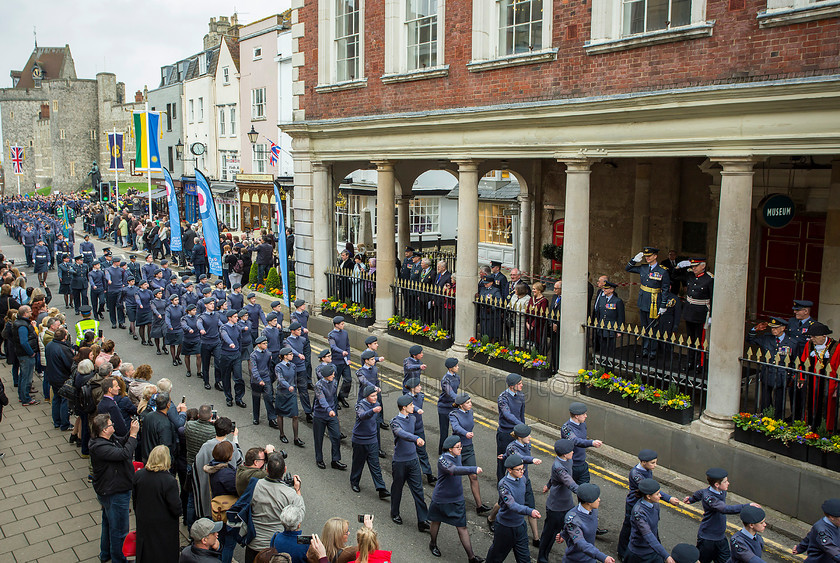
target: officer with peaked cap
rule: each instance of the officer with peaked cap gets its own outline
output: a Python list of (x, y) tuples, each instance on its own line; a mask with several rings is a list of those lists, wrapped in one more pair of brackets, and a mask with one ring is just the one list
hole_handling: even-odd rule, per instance
[(813, 306), (813, 302), (808, 300), (793, 300), (793, 307), (794, 317), (790, 318), (787, 323), (787, 332), (797, 343), (796, 355), (800, 357), (808, 339), (807, 332), (809, 328), (816, 320), (811, 317), (811, 309)]
[[(652, 329), (654, 322), (664, 310), (667, 302), (662, 291), (670, 287), (670, 277), (668, 271), (657, 263), (659, 248), (647, 246), (629, 261), (625, 268), (626, 272), (637, 273), (640, 277), (640, 289), (637, 300), (642, 328)], [(641, 356), (655, 358), (657, 350), (657, 343), (645, 337)]]
[(617, 331), (625, 322), (625, 308), (623, 300), (615, 293), (616, 283), (606, 280), (602, 289), (603, 295), (598, 299), (595, 312), (600, 327), (602, 323), (604, 328), (598, 330), (599, 348), (602, 355), (607, 361), (611, 361), (615, 354)]
[[(759, 323), (749, 331), (746, 337), (749, 344), (757, 345), (762, 353), (760, 360), (762, 364), (759, 375), (761, 386), (759, 405), (759, 410), (763, 411), (772, 405), (777, 417), (783, 418), (785, 410), (785, 390), (788, 384), (788, 378), (787, 370), (782, 367), (775, 368), (765, 364), (771, 363), (783, 366), (791, 366), (795, 360), (798, 343), (795, 338), (791, 337), (786, 331), (787, 321), (776, 317), (772, 317), (769, 321)], [(765, 356), (770, 353), (770, 360)]]
[(807, 554), (806, 563), (835, 563), (840, 560), (840, 498), (833, 498), (825, 501), (821, 507), (825, 517), (816, 522), (803, 540), (792, 549), (793, 554)]

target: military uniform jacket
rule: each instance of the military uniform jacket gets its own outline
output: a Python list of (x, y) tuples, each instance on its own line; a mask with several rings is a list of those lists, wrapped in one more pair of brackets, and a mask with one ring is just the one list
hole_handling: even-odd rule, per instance
[(410, 256), (403, 259), (401, 266), (399, 278), (405, 280), (410, 279), (412, 266), (412, 260)]
[(448, 451), (440, 456), (437, 463), (438, 477), (432, 496), (432, 502), (439, 504), (463, 502), (464, 500), (462, 476), (474, 474), (477, 472), (477, 466), (466, 466), (462, 465), (461, 456), (454, 456)]
[(508, 296), (509, 294), (508, 281), (502, 272), (498, 272), (493, 275), (494, 282), (494, 286), (498, 289), (501, 296)]
[(705, 323), (707, 318), (711, 313), (714, 279), (712, 274), (705, 272), (699, 276), (691, 275), (686, 281), (686, 302), (683, 312), (683, 317), (687, 323)]
[[(760, 361), (769, 363), (777, 363), (782, 366), (788, 363), (792, 366), (795, 356), (797, 341), (784, 332), (780, 340), (769, 332), (761, 334), (752, 329), (747, 336), (747, 342), (758, 345), (763, 355), (769, 351), (771, 358), (768, 362), (763, 356)], [(772, 388), (785, 387), (787, 382), (787, 371), (783, 368), (775, 368), (767, 366), (761, 366), (761, 379), (764, 384)]]
[(709, 487), (695, 492), (688, 500), (688, 505), (701, 500), (704, 511), (704, 515), (698, 530), (698, 538), (714, 541), (725, 539), (726, 515), (739, 513), (747, 504), (726, 505), (726, 491), (719, 491), (713, 490)]
[(460, 375), (448, 371), (441, 380), (441, 392), (438, 400), (437, 407), (439, 413), (450, 413), (455, 410), (454, 403), (460, 384)]
[(395, 444), (393, 458), (393, 462), (404, 462), (417, 459), (417, 449), (416, 442), (420, 437), (414, 434), (415, 426), (414, 415), (410, 414), (406, 415), (399, 414), (392, 419), (390, 424), (394, 437)]
[(69, 263), (60, 262), (57, 267), (57, 272), (60, 285), (70, 286), (71, 281), (72, 277), (72, 264), (68, 262)]
[(635, 554), (644, 557), (655, 553), (667, 560), (670, 555), (660, 543), (658, 531), (658, 524), (660, 517), (660, 508), (659, 504), (654, 505), (644, 500), (639, 500), (631, 511), (631, 532), (628, 549)]
[(499, 524), (514, 528), (521, 526), (524, 522), (524, 516), (530, 516), (532, 509), (525, 505), (526, 478), (512, 478), (508, 472), (498, 483), (499, 500), (500, 508), (497, 515), (497, 525)]
[(763, 556), (764, 541), (758, 533), (752, 537), (742, 529), (735, 533), (730, 540), (731, 556), (729, 563), (763, 563), (762, 554)]
[[(628, 484), (629, 491), (626, 500), (626, 504), (633, 505), (642, 497), (638, 492), (638, 485), (643, 479), (653, 478), (653, 474), (651, 470), (646, 469), (639, 464), (638, 464), (629, 471)], [(663, 491), (661, 491), (661, 497), (664, 502), (669, 502), (672, 497)]]
[(810, 338), (806, 335), (808, 328), (816, 321), (810, 317), (800, 322), (796, 317), (789, 319), (786, 333), (794, 339), (796, 343), (796, 355), (800, 356)]
[(421, 278), (422, 270), (421, 262), (419, 259), (416, 263), (412, 263), (410, 276), (410, 280), (419, 282)]
[(88, 278), (90, 285), (90, 290), (97, 292), (104, 292), (105, 290), (106, 280), (105, 273), (101, 268), (97, 270), (93, 269), (89, 271)]
[(608, 556), (595, 547), (595, 539), (598, 526), (598, 509), (587, 512), (579, 505), (569, 510), (565, 517), (562, 535), (568, 547), (565, 556), (564, 561), (579, 563), (587, 563), (593, 559), (603, 562)]
[(133, 309), (131, 310), (137, 309), (136, 296), (141, 289), (135, 285), (125, 285), (121, 293), (121, 299), (127, 309)]
[[(640, 290), (638, 295), (637, 304), (639, 310), (644, 312), (648, 311), (652, 312), (651, 318), (656, 318), (659, 307), (665, 307), (666, 299), (662, 291), (663, 289), (667, 290), (670, 286), (670, 277), (667, 270), (658, 264), (652, 267), (648, 264), (636, 265), (632, 262), (629, 262), (624, 269), (628, 272), (640, 274)], [(650, 290), (658, 291), (658, 299), (654, 297), (654, 293)]]
[(807, 554), (806, 563), (837, 563), (840, 559), (840, 530), (835, 526), (825, 517), (815, 523), (807, 535), (797, 546), (798, 553), (803, 553)]
[(142, 273), (140, 264), (136, 262), (129, 261), (127, 268), (130, 274), (135, 278), (135, 282), (138, 283), (142, 280)]
[[(608, 298), (602, 294), (597, 302), (596, 317), (599, 321), (599, 327), (602, 320), (605, 327), (616, 329), (625, 323), (625, 310), (624, 301), (614, 294)], [(602, 330), (600, 336), (615, 337), (617, 333), (606, 330)]]
[(317, 381), (315, 385), (315, 397), (313, 405), (313, 417), (324, 420), (330, 420), (329, 411), (336, 412), (337, 383), (334, 378), (331, 382), (322, 378)]
[(271, 355), (269, 351), (256, 348), (251, 353), (249, 357), (249, 362), (251, 374), (251, 382), (253, 387), (260, 387), (260, 380), (267, 386), (271, 386), (271, 369), (270, 371)]
[(198, 319), (197, 315), (184, 314), (180, 320), (180, 324), (183, 330), (184, 336), (184, 342), (197, 342), (200, 338), (200, 333), (197, 325)]
[(355, 372), (359, 383), (358, 399), (360, 402), (363, 398), (363, 390), (365, 386), (370, 385), (375, 387), (379, 387), (378, 369), (376, 365), (372, 366), (363, 365), (360, 369)]
[(83, 263), (81, 264), (74, 264), (72, 268), (71, 288), (79, 290), (88, 288), (88, 274), (89, 272), (87, 264)]
[(512, 455), (515, 454), (519, 455), (522, 459), (524, 463), (524, 470), (523, 477), (529, 481), (528, 465), (534, 463), (534, 458), (531, 454), (531, 443), (523, 443), (516, 439), (514, 439), (507, 447), (503, 455), (503, 460)]
[(498, 412), (498, 427), (497, 432), (506, 433), (512, 432), (514, 427), (518, 424), (524, 423), (525, 403), (524, 396), (519, 393), (511, 393), (509, 389), (505, 389), (499, 396), (497, 400)]
[(474, 432), (474, 416), (472, 410), (466, 411), (460, 408), (458, 408), (451, 411), (448, 416), (452, 433), (458, 435), (461, 439), (461, 443), (463, 447), (470, 446), (473, 444), (473, 439), (465, 437), (467, 433)]
[(574, 444), (573, 457), (573, 465), (580, 465), (586, 462), (586, 448), (593, 447), (593, 441), (587, 438), (587, 428), (586, 423), (579, 423), (573, 422), (570, 418), (561, 428), (561, 438), (572, 440)]
[(549, 489), (548, 496), (546, 502), (546, 509), (558, 512), (567, 511), (574, 507), (573, 493), (577, 493), (578, 487), (572, 477), (572, 461), (560, 459), (559, 457), (555, 457), (551, 470), (550, 478), (546, 485)]

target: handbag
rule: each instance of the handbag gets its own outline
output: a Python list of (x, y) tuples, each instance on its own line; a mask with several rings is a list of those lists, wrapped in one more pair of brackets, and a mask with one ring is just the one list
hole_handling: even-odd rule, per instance
[(59, 396), (66, 399), (70, 402), (75, 403), (77, 391), (73, 383), (73, 378), (68, 378), (61, 386), (58, 391)]
[(227, 510), (231, 508), (239, 498), (235, 495), (229, 495), (220, 495), (216, 496), (211, 499), (211, 507), (212, 519), (215, 521), (221, 521), (227, 524)]

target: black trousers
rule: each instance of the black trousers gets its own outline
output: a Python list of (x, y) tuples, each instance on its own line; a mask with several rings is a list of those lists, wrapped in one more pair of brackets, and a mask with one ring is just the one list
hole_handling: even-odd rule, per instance
[(730, 547), (729, 543), (725, 538), (720, 540), (710, 540), (698, 538), (696, 546), (700, 552), (699, 561), (702, 563), (710, 563), (714, 561), (716, 563), (726, 563), (730, 558)]
[(624, 563), (662, 563), (665, 561), (661, 556), (654, 552), (650, 554), (646, 555), (639, 555), (632, 552), (628, 550), (626, 555), (624, 558)]
[(359, 486), (365, 464), (367, 464), (369, 470), (376, 490), (386, 490), (386, 486), (382, 474), (378, 456), (379, 444), (362, 444), (352, 443), (352, 460), (350, 478), (351, 485)]
[(784, 387), (775, 387), (762, 383), (761, 388), (761, 393), (760, 410), (763, 411), (768, 407), (773, 406), (775, 413), (775, 418), (781, 419), (785, 417), (785, 402), (786, 400)]
[(506, 559), (509, 553), (513, 550), (516, 563), (530, 563), (530, 554), (528, 544), (527, 524), (523, 521), (521, 525), (516, 527), (510, 527), (502, 525), (497, 522), (495, 526), (495, 533), (493, 541), (486, 558), (486, 563), (503, 563)]
[(331, 444), (331, 461), (341, 461), (340, 442), (340, 431), (339, 422), (337, 417), (332, 417), (325, 419), (315, 417), (312, 424), (314, 440), (315, 457), (317, 462), (323, 462), (323, 456), (322, 449), (324, 434), (328, 431)]
[(201, 374), (206, 385), (209, 384), (209, 377), (210, 361), (213, 357), (214, 363), (215, 383), (220, 383), (222, 378), (220, 369), (219, 360), (221, 344), (218, 342), (214, 343), (202, 343), (200, 352), (201, 358)]
[[(497, 456), (505, 453), (506, 448), (514, 439), (509, 432), (501, 432), (497, 430), (496, 439), (496, 443), (497, 447), (496, 452)], [(505, 461), (497, 459), (497, 471), (496, 469), (497, 478), (496, 482), (502, 479), (505, 473), (504, 462)]]
[(540, 543), (538, 557), (537, 559), (538, 563), (548, 563), (549, 559), (549, 555), (555, 543), (556, 535), (563, 529), (565, 517), (568, 511), (556, 511), (546, 508), (546, 513), (544, 525), (542, 533), (540, 537)]
[(404, 485), (408, 483), (409, 488), (414, 500), (418, 523), (428, 520), (428, 509), (424, 497), (422, 482), (422, 475), (418, 458), (407, 461), (392, 461), (391, 515), (392, 517), (400, 515), (400, 507)]
[(450, 424), (449, 419), (449, 412), (438, 412), (439, 424), (439, 440), (438, 455), (441, 455), (443, 452), (443, 443), (449, 435)]
[(73, 300), (74, 309), (76, 314), (79, 314), (79, 310), (81, 306), (89, 305), (88, 295), (86, 289), (76, 289), (71, 289)]
[[(643, 337), (643, 352), (655, 357), (658, 349), (658, 340)], [(639, 310), (640, 318), (640, 323), (642, 328), (646, 328), (649, 330), (656, 327), (650, 326), (651, 320), (648, 310)]]
[(572, 476), (574, 481), (579, 485), (590, 482), (589, 466), (587, 462), (580, 463), (582, 464), (573, 465), (572, 470)]
[(340, 388), (338, 394), (338, 400), (345, 399), (350, 395), (352, 382), (350, 366), (346, 364), (334, 364), (336, 367), (336, 375), (335, 379), (341, 381)]
[(625, 502), (625, 514), (621, 530), (619, 536), (617, 551), (618, 557), (624, 559), (627, 553), (627, 545), (628, 547), (631, 531), (631, 516), (633, 505)]
[[(704, 323), (686, 322), (686, 331), (689, 341), (689, 346), (694, 347), (702, 347), (702, 336)], [(701, 352), (689, 351), (688, 358), (689, 363), (694, 365), (695, 369), (700, 370), (700, 364)], [(695, 342), (699, 342), (699, 346)]]
[(101, 290), (90, 290), (90, 296), (92, 311), (94, 316), (98, 316), (105, 305), (105, 292)]
[(120, 292), (108, 292), (106, 295), (107, 306), (109, 311), (110, 319), (112, 325), (121, 324), (125, 324), (125, 314), (122, 303), (120, 301)]

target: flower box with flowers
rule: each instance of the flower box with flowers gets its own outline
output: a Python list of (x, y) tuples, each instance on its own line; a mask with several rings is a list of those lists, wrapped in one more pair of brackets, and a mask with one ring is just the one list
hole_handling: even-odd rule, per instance
[(529, 351), (511, 348), (497, 343), (492, 343), (484, 336), (481, 340), (470, 338), (467, 348), (470, 359), (487, 364), (502, 370), (515, 373), (519, 373), (524, 377), (538, 381), (546, 381), (550, 376), (546, 356), (538, 354), (535, 350)]
[(733, 436), (736, 441), (749, 444), (776, 454), (792, 458), (803, 462), (809, 460), (820, 461), (822, 457), (808, 451), (818, 443), (820, 435), (812, 431), (810, 427), (803, 421), (796, 421), (789, 423), (765, 415), (742, 412), (733, 417), (736, 427), (736, 431)]
[(426, 324), (419, 321), (398, 316), (394, 316), (388, 319), (388, 333), (398, 338), (407, 339), (418, 344), (439, 350), (447, 350), (452, 344), (453, 340), (449, 331), (443, 329), (434, 324)]
[(321, 315), (332, 318), (338, 315), (344, 316), (346, 323), (366, 327), (373, 325), (374, 320), (372, 310), (358, 303), (350, 302), (343, 302), (333, 297), (326, 299), (322, 299), (321, 306)]

